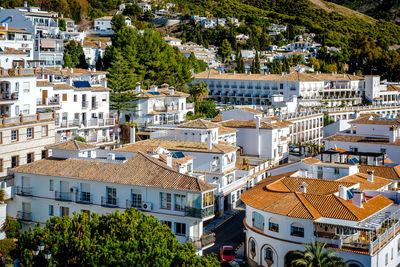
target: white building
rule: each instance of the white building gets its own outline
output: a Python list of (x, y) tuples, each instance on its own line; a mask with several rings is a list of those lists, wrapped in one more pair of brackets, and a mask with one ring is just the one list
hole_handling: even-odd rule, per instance
[(384, 117), (380, 117), (369, 115), (364, 115), (348, 122), (351, 126), (350, 130), (340, 132), (335, 135), (323, 139), (325, 149), (336, 147), (355, 152), (378, 153), (384, 153), (395, 163), (400, 163), (399, 131), (398, 127), (400, 124), (399, 119), (392, 116)]
[[(94, 22), (94, 28), (92, 32), (94, 34), (98, 34), (102, 36), (109, 36), (113, 34), (112, 25), (111, 21), (112, 21), (113, 16), (103, 16), (103, 17), (95, 19)], [(131, 20), (128, 16), (125, 16), (125, 22), (126, 26), (131, 27), (132, 27)]]
[(115, 120), (113, 115), (109, 109), (109, 91), (106, 80), (106, 72), (100, 71), (81, 69), (41, 69), (38, 74), (37, 89), (35, 96), (35, 100), (39, 111), (51, 109), (56, 111), (56, 140), (66, 140), (78, 136), (84, 137), (89, 142), (101, 143), (104, 142), (113, 142), (116, 134), (114, 130), (115, 124)]
[(143, 13), (148, 12), (146, 11), (151, 11), (152, 9), (151, 4), (149, 3), (138, 3), (137, 5), (141, 8)]
[(236, 144), (240, 146), (244, 155), (251, 155), (268, 160), (270, 165), (278, 165), (276, 164), (287, 162), (288, 158), (288, 142), (290, 135), (290, 122), (281, 120), (276, 117), (262, 117), (263, 113), (259, 111), (246, 108), (224, 111), (222, 114), (222, 120), (219, 124), (225, 127), (232, 128), (238, 130)]
[(236, 40), (240, 42), (241, 41), (247, 41), (249, 38), (250, 37), (244, 34), (239, 34), (235, 36)]
[(120, 121), (123, 123), (133, 121), (141, 125), (151, 125), (174, 124), (180, 123), (186, 120), (186, 115), (189, 111), (194, 112), (194, 107), (192, 103), (186, 103), (186, 98), (190, 95), (176, 90), (172, 87), (170, 87), (166, 84), (163, 84), (159, 90), (157, 86), (151, 86), (149, 90), (144, 90), (140, 88), (140, 84), (137, 84), (135, 93), (138, 98), (136, 111), (122, 111)]
[[(0, 49), (4, 51), (8, 50), (12, 50), (16, 53), (23, 55), (24, 60), (33, 60), (33, 45), (34, 43), (32, 37), (32, 33), (28, 32), (24, 29), (20, 29), (10, 28), (6, 22), (3, 26), (0, 26)], [(4, 61), (0, 61), (0, 67), (7, 68), (11, 68), (16, 67), (11, 65), (13, 60), (10, 58), (7, 63), (4, 59)], [(23, 59), (18, 59), (21, 60)]]
[(23, 222), (24, 228), (38, 222), (42, 223), (54, 216), (72, 216), (73, 212), (79, 212), (105, 214), (130, 207), (138, 208), (147, 215), (152, 215), (170, 227), (181, 243), (193, 242), (199, 254), (205, 248), (213, 244), (214, 240), (213, 235), (204, 235), (203, 230), (203, 222), (214, 218), (214, 193), (215, 187), (198, 178), (179, 173), (157, 159), (142, 153), (129, 153), (117, 151), (96, 150), (93, 146), (72, 140), (49, 147), (52, 151), (53, 157), (15, 168), (10, 171), (15, 176), (15, 194), (12, 202), (8, 207), (8, 215), (18, 219)]
[(294, 72), (288, 74), (284, 73), (280, 74), (257, 74), (223, 73), (213, 70), (209, 70), (195, 75), (195, 82), (203, 82), (209, 85), (209, 97), (221, 103), (240, 104), (266, 105), (270, 103), (273, 95), (282, 95), (285, 101), (289, 101), (293, 96), (297, 96), (300, 105), (307, 106), (337, 106), (346, 103), (358, 104), (362, 102), (362, 98), (367, 85), (363, 77), (356, 76), (345, 74), (323, 74), (321, 73), (313, 74)]
[(169, 45), (174, 46), (181, 46), (182, 44), (182, 40), (174, 37), (166, 36), (168, 37), (164, 37), (164, 39)]
[[(243, 193), (241, 199), (246, 205), (246, 217), (244, 223), (246, 230), (245, 247), (248, 260), (253, 264), (264, 266), (283, 266), (288, 265), (291, 259), (290, 252), (296, 250), (304, 250), (303, 243), (309, 243), (311, 239), (327, 243), (327, 248), (332, 249), (343, 258), (348, 266), (360, 267), (373, 266), (397, 266), (400, 261), (398, 256), (400, 240), (399, 236), (400, 225), (398, 221), (400, 216), (400, 207), (387, 197), (392, 193), (383, 190), (391, 189), (391, 180), (368, 174), (358, 174), (345, 177), (335, 181), (309, 178), (291, 177), (287, 174), (266, 178), (254, 188)], [(364, 198), (364, 193), (368, 195), (368, 199)]]
[(82, 46), (85, 55), (86, 61), (90, 67), (94, 67), (100, 55), (103, 59), (104, 58), (105, 52), (106, 47), (110, 45), (111, 45), (111, 39), (108, 39), (101, 38), (97, 39), (92, 39), (83, 41)]

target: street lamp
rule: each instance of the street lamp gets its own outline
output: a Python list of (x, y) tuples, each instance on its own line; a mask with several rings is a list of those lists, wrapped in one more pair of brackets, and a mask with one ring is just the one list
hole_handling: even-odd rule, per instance
[(44, 258), (49, 261), (50, 260), (52, 255), (50, 250), (45, 250), (46, 245), (45, 244), (43, 241), (39, 241), (41, 242), (36, 246), (34, 248), (32, 251), (32, 254), (35, 256), (39, 256), (40, 253), (43, 254)]

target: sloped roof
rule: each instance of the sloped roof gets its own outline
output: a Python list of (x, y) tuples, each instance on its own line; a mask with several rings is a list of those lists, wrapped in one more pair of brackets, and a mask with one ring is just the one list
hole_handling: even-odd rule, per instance
[(160, 140), (153, 139), (145, 140), (131, 144), (127, 144), (127, 145), (116, 150), (131, 152), (136, 152), (140, 151), (143, 152), (153, 151), (159, 147), (169, 150), (174, 151), (186, 151), (197, 152), (210, 153), (223, 154), (235, 151), (239, 148), (234, 146), (219, 143), (217, 144), (213, 144), (211, 150), (208, 149), (207, 143), (197, 142), (182, 141)]
[(389, 179), (393, 179), (400, 180), (400, 165), (394, 166), (395, 167), (388, 166), (384, 166), (378, 165), (380, 166), (366, 165), (359, 165), (359, 171), (362, 173), (366, 173), (369, 171), (374, 171), (374, 175), (385, 178)]
[(220, 127), (220, 125), (219, 124), (208, 121), (201, 119), (197, 119), (195, 120), (186, 122), (178, 125), (178, 127), (182, 128), (186, 128), (203, 129), (208, 129)]
[(374, 181), (372, 182), (368, 181), (367, 178), (368, 175), (365, 173), (358, 173), (353, 175), (352, 175), (340, 178), (341, 179), (339, 179), (335, 181), (346, 182), (359, 183), (360, 185), (360, 189), (361, 191), (368, 190), (377, 190), (383, 187), (392, 183), (393, 181), (390, 179), (380, 177), (374, 174)]
[(214, 189), (215, 187), (197, 178), (193, 177), (177, 172), (165, 164), (156, 159), (139, 152), (135, 154), (132, 158), (123, 163), (114, 163), (75, 159), (60, 159), (50, 158), (41, 160), (28, 164), (20, 166), (11, 170), (12, 172), (29, 173), (44, 175), (82, 179), (111, 183), (117, 183), (142, 186), (171, 189), (194, 191), (202, 192)]
[(52, 149), (71, 150), (81, 150), (94, 149), (97, 147), (94, 145), (85, 143), (80, 141), (74, 140), (69, 140), (67, 141), (58, 143), (53, 145), (52, 145), (46, 147)]
[[(355, 185), (357, 183), (340, 181), (331, 181), (318, 179), (294, 177), (288, 177), (292, 174), (290, 173), (274, 177), (269, 177), (261, 181), (253, 188), (243, 193), (241, 199), (245, 204), (257, 209), (272, 213), (293, 217), (315, 220), (322, 217), (346, 220), (355, 221), (361, 221), (393, 203), (394, 202), (380, 194), (368, 200), (361, 208), (353, 204), (349, 201), (342, 199), (335, 195), (338, 191), (340, 185), (349, 186)], [(307, 185), (307, 193), (300, 193), (300, 183), (304, 181)]]

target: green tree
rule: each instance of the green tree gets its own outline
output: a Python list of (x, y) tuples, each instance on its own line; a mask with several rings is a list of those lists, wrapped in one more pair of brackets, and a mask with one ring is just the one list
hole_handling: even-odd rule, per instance
[(253, 62), (254, 65), (252, 73), (259, 74), (261, 73), (259, 58), (259, 54), (256, 50), (255, 58)]
[[(65, 46), (64, 53), (64, 67), (77, 68), (82, 68), (87, 69), (88, 67), (84, 53), (81, 45), (75, 41), (71, 41)], [(69, 56), (71, 58), (68, 58), (68, 54)]]
[(60, 31), (66, 31), (66, 21), (64, 19), (60, 19), (58, 20), (59, 26)]
[(239, 52), (236, 58), (237, 58), (237, 69), (238, 73), (245, 73), (245, 67), (243, 58), (241, 53), (239, 50)]
[(137, 106), (136, 102), (138, 99), (134, 93), (136, 77), (133, 71), (129, 66), (125, 58), (123, 58), (121, 54), (117, 53), (115, 58), (109, 71), (108, 78), (108, 85), (111, 90), (110, 97), (110, 109), (117, 111), (117, 120), (120, 121), (120, 115), (121, 111), (135, 111)]
[(104, 69), (104, 65), (102, 56), (99, 54), (95, 65), (97, 71), (98, 70), (102, 70)]
[(40, 242), (45, 242), (45, 252), (51, 248), (52, 256), (48, 264), (52, 266), (220, 266), (215, 256), (202, 257), (196, 256), (193, 244), (180, 245), (169, 227), (161, 223), (152, 216), (147, 216), (136, 209), (130, 208), (120, 214), (119, 209), (114, 213), (102, 215), (92, 213), (90, 217), (86, 213), (75, 214), (71, 217), (52, 217), (43, 228), (38, 222), (33, 229), (29, 229), (20, 236), (17, 243), (16, 253), (23, 266), (46, 266), (47, 263), (42, 254), (34, 257), (31, 251)]
[(196, 115), (200, 115), (200, 117), (213, 118), (217, 115), (218, 115), (219, 111), (216, 108), (216, 106), (215, 101), (210, 99), (211, 100), (207, 100), (200, 102), (196, 102), (195, 105), (195, 111)]
[(339, 257), (335, 251), (327, 249), (325, 249), (326, 243), (320, 242), (316, 242), (313, 240), (311, 240), (311, 244), (304, 244), (305, 251), (298, 251), (300, 250), (295, 251), (291, 254), (295, 259), (291, 261), (290, 265), (293, 266), (318, 267), (337, 267), (346, 266), (346, 265), (343, 259)]
[(125, 8), (123, 12), (124, 15), (131, 16), (135, 18), (136, 19), (142, 14), (142, 10), (137, 4), (133, 3), (127, 3)]
[(194, 85), (193, 83), (189, 90), (190, 95), (191, 95), (195, 102), (199, 101), (200, 102), (207, 96), (208, 96), (209, 91), (208, 86), (206, 83), (195, 83)]
[(222, 57), (222, 61), (225, 63), (230, 61), (230, 57), (232, 53), (232, 50), (231, 45), (227, 39), (224, 39), (220, 48), (220, 53)]
[(115, 15), (114, 15), (111, 21), (112, 29), (115, 32), (123, 28), (124, 27), (126, 27), (125, 20), (125, 16), (121, 14), (117, 14)]

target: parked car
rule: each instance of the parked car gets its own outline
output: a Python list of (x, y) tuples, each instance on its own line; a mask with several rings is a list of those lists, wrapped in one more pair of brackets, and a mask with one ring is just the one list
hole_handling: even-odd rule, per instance
[(236, 259), (236, 254), (232, 246), (222, 246), (220, 249), (220, 253), (221, 263), (224, 263), (232, 261)]

